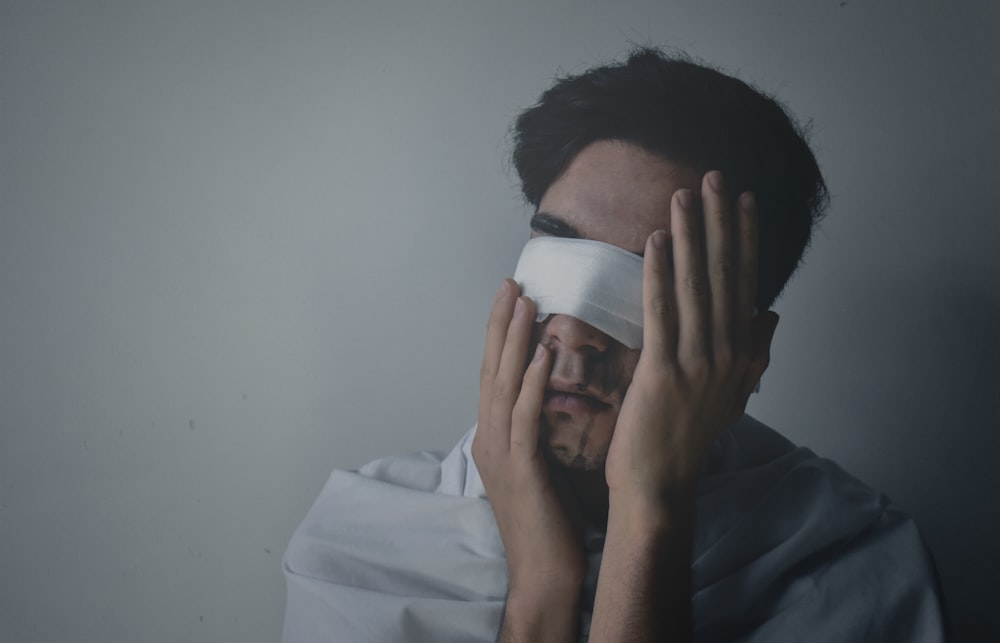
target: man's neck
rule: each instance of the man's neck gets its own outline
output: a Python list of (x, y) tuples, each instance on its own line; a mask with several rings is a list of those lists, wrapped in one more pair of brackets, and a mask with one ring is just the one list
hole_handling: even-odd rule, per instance
[(583, 518), (603, 531), (607, 526), (609, 503), (609, 492), (603, 467), (595, 471), (583, 471), (567, 469), (562, 469), (571, 491), (579, 503)]

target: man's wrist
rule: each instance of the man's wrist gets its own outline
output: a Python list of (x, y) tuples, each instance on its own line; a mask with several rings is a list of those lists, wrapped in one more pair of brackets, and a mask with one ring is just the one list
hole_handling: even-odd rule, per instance
[(504, 642), (556, 642), (576, 640), (577, 616), (582, 585), (578, 584), (574, 587), (559, 585), (544, 586), (539, 584), (526, 587), (512, 585), (507, 596), (499, 641)]
[(697, 483), (693, 480), (684, 480), (652, 493), (645, 492), (611, 491), (609, 495), (608, 530), (612, 530), (612, 523), (627, 523), (629, 533), (650, 533), (668, 531), (689, 526), (689, 522), (693, 517)]
[(591, 641), (686, 641), (690, 639), (691, 618), (690, 605), (690, 570), (694, 515), (694, 493), (692, 488), (674, 489), (668, 495), (612, 494), (609, 499), (608, 526), (599, 578), (591, 636)]

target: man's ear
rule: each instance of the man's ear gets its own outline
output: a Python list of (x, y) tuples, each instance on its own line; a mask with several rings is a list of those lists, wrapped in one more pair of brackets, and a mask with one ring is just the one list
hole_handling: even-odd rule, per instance
[(735, 401), (739, 404), (732, 409), (733, 415), (730, 425), (737, 420), (744, 414), (751, 395), (759, 390), (760, 379), (768, 366), (770, 358), (770, 348), (779, 318), (777, 314), (772, 311), (756, 314), (751, 321), (751, 360), (743, 381), (742, 397)]
[(751, 322), (751, 361), (748, 378), (752, 385), (751, 392), (756, 392), (759, 388), (760, 379), (768, 367), (770, 359), (770, 348), (779, 319), (778, 314), (773, 311), (766, 311), (755, 315)]

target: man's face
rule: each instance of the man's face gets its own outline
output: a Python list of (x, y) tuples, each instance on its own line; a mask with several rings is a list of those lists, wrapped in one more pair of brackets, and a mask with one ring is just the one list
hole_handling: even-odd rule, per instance
[[(581, 150), (562, 176), (546, 191), (532, 220), (532, 236), (548, 235), (583, 238), (612, 244), (641, 255), (647, 238), (655, 229), (670, 229), (670, 201), (675, 191), (685, 187), (700, 195), (701, 173), (653, 155), (632, 144), (614, 141), (598, 141)], [(573, 317), (557, 314), (536, 325), (535, 339), (549, 347), (553, 358), (541, 423), (541, 442), (558, 462), (575, 469), (597, 470), (603, 467), (622, 402), (638, 360), (640, 350), (632, 350), (593, 327)]]

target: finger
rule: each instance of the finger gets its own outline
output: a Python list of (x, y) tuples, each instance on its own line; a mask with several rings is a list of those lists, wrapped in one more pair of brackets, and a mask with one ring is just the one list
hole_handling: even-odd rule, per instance
[(492, 424), (499, 430), (509, 432), (513, 407), (520, 392), (525, 368), (525, 364), (535, 313), (534, 303), (528, 297), (518, 297), (508, 328), (497, 371), (492, 386), (490, 418)]
[(538, 452), (539, 424), (547, 381), (549, 376), (550, 354), (548, 350), (543, 344), (539, 343), (532, 359), (524, 373), (521, 388), (512, 413), (511, 442), (511, 452), (533, 458)]
[(741, 340), (746, 347), (750, 341), (750, 325), (758, 289), (758, 251), (759, 219), (754, 195), (750, 192), (743, 192), (737, 201), (738, 217), (738, 276), (736, 322), (742, 334)]
[(710, 350), (709, 322), (708, 318), (709, 292), (702, 242), (703, 223), (695, 205), (691, 190), (681, 189), (674, 194), (672, 201), (671, 229), (672, 233), (675, 280), (675, 296), (677, 304), (678, 328), (678, 358), (682, 361), (707, 355)]
[(673, 276), (671, 240), (667, 232), (663, 230), (657, 230), (647, 239), (643, 259), (643, 350), (661, 356), (671, 363), (676, 362), (677, 322), (677, 315)]
[(492, 405), (493, 383), (500, 364), (503, 347), (505, 343), (508, 329), (513, 313), (514, 304), (519, 290), (518, 285), (512, 279), (505, 279), (496, 296), (487, 325), (487, 333), (480, 375), (479, 426), (484, 430), (489, 430), (489, 411)]
[(487, 324), (487, 333), (481, 369), (481, 383), (487, 380), (492, 381), (499, 367), (500, 360), (518, 291), (518, 285), (512, 279), (505, 279), (497, 293)]
[(737, 293), (737, 261), (735, 249), (733, 215), (725, 192), (721, 172), (711, 171), (703, 177), (702, 194), (704, 210), (707, 263), (710, 290), (713, 358), (724, 361), (731, 353), (733, 345), (737, 339), (734, 335), (735, 324), (734, 309)]

